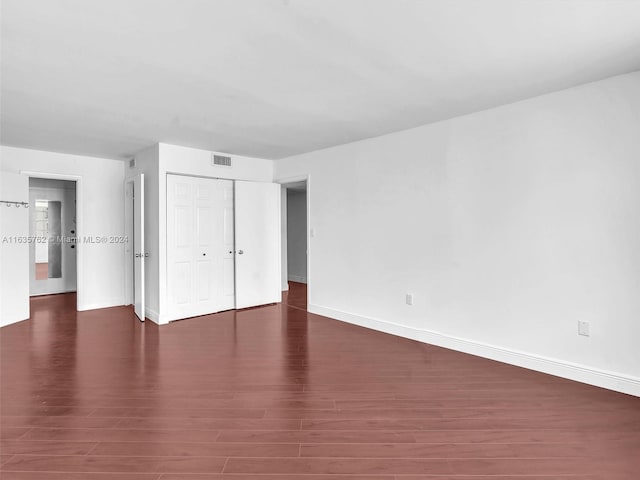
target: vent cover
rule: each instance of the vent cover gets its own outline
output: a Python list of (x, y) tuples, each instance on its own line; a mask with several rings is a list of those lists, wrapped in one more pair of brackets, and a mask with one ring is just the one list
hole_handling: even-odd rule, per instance
[(136, 165), (136, 160), (137, 159), (133, 158), (129, 160), (129, 168), (134, 168)]
[(212, 163), (212, 165), (221, 166), (225, 166), (230, 167), (231, 165), (231, 158), (232, 157), (213, 154)]

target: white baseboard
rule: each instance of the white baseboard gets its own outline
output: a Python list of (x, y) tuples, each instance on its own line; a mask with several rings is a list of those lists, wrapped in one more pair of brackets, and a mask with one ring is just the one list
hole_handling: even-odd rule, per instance
[(288, 275), (288, 280), (291, 281), (301, 283), (307, 283), (307, 277), (303, 276), (292, 275)]
[(2, 319), (0, 322), (0, 328), (15, 324), (24, 321), (31, 319), (28, 316), (27, 318), (9, 319)]
[(156, 311), (146, 307), (145, 312), (145, 317), (155, 323), (159, 325), (163, 325), (169, 323), (168, 320), (163, 319), (161, 315), (157, 312)]
[(359, 315), (313, 304), (308, 304), (308, 311), (312, 313), (379, 331), (422, 342), (494, 360), (565, 378), (600, 387), (640, 397), (640, 378), (603, 370), (524, 352), (448, 335), (424, 329), (418, 329), (382, 320)]
[(124, 305), (122, 297), (117, 299), (112, 299), (104, 302), (94, 303), (83, 303), (78, 305), (77, 308), (78, 311), (83, 311), (99, 309), (115, 307)]

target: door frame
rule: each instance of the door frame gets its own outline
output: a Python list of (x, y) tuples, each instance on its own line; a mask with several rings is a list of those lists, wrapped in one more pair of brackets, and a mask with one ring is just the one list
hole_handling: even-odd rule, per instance
[[(83, 199), (82, 176), (43, 172), (37, 171), (29, 171), (21, 170), (20, 174), (24, 175), (30, 178), (37, 178), (59, 180), (67, 180), (76, 182), (76, 239), (77, 237), (76, 246), (76, 310), (81, 311), (84, 304), (84, 250), (82, 242), (84, 229), (83, 220)], [(25, 266), (30, 269), (30, 264)]]
[(133, 270), (134, 266), (133, 255), (133, 239), (134, 233), (133, 229), (134, 203), (133, 195), (129, 198), (127, 196), (129, 185), (133, 193), (134, 185), (134, 177), (124, 179), (124, 233), (127, 240), (124, 253), (125, 283), (125, 296), (124, 294), (125, 305), (133, 305), (135, 301), (135, 294), (133, 288)]
[[(142, 195), (142, 209), (144, 211), (146, 202), (144, 181), (145, 175), (143, 171), (134, 175), (125, 177), (123, 190), (124, 200), (124, 233), (127, 240), (124, 248), (123, 259), (125, 272), (124, 285), (125, 290), (124, 295), (125, 306), (132, 305), (135, 311), (136, 302), (135, 289), (135, 270), (136, 266), (135, 261), (135, 199), (136, 193), (135, 186), (137, 178), (142, 176), (142, 192), (138, 192), (138, 195)], [(144, 309), (142, 317), (137, 317), (142, 323), (148, 318), (148, 310), (146, 304), (147, 294), (146, 263), (146, 239), (144, 233), (145, 223), (144, 212), (140, 227), (142, 231), (142, 250), (141, 254), (145, 255), (140, 261), (142, 262), (142, 274), (144, 278), (142, 292)], [(130, 197), (127, 196), (129, 187), (132, 194)]]
[[(29, 203), (34, 206), (38, 200), (45, 200), (49, 202), (57, 202), (61, 205), (60, 228), (60, 238), (70, 236), (76, 238), (76, 242), (72, 244), (65, 241), (60, 241), (62, 275), (56, 278), (36, 279), (36, 272), (38, 243), (30, 242), (30, 263), (29, 267), (30, 285), (29, 291), (30, 297), (34, 297), (67, 293), (75, 293), (77, 289), (77, 259), (76, 250), (77, 237), (75, 237), (76, 227), (76, 213), (75, 196), (77, 187), (76, 182), (56, 180), (51, 180), (55, 182), (67, 182), (63, 185), (33, 186), (29, 183)], [(35, 218), (35, 208), (30, 208), (30, 229), (32, 229)], [(48, 250), (48, 243), (39, 244)], [(47, 181), (51, 179), (41, 179)], [(48, 235), (52, 235), (49, 231)]]
[[(285, 189), (287, 184), (296, 183), (303, 181), (306, 181), (306, 205), (307, 223), (306, 227), (307, 253), (306, 261), (307, 265), (307, 304), (312, 303), (308, 300), (311, 298), (312, 284), (312, 274), (311, 263), (312, 249), (311, 234), (313, 230), (311, 219), (311, 175), (307, 174), (282, 178), (274, 181), (282, 186)], [(287, 220), (287, 208), (285, 203), (281, 207), (281, 227)], [(282, 268), (286, 267), (284, 264), (287, 255), (287, 252), (283, 250)]]

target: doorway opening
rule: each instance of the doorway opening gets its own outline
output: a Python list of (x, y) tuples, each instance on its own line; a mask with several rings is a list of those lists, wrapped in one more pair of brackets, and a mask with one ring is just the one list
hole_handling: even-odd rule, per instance
[(308, 219), (309, 206), (308, 195), (308, 178), (291, 181), (282, 184), (282, 236), (283, 240), (282, 251), (282, 291), (288, 291), (288, 305), (306, 310), (307, 305), (309, 274), (309, 234), (310, 230)]
[(78, 276), (77, 241), (77, 218), (76, 181), (49, 178), (29, 177), (29, 230), (30, 240), (29, 244), (30, 296), (76, 292)]

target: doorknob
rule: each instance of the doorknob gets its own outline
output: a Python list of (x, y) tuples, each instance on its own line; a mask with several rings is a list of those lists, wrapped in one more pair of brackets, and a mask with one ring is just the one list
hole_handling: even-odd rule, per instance
[(238, 250), (237, 254), (238, 253), (240, 255), (242, 255), (244, 253), (243, 250)]

